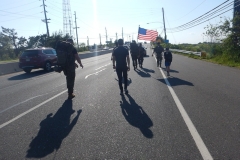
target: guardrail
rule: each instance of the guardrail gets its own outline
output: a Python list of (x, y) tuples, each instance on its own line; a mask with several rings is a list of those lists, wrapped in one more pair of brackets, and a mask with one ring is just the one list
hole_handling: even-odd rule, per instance
[(196, 52), (183, 50), (175, 49), (169, 49), (172, 51), (181, 52), (182, 53), (189, 54), (193, 54), (198, 56), (202, 56), (202, 52)]

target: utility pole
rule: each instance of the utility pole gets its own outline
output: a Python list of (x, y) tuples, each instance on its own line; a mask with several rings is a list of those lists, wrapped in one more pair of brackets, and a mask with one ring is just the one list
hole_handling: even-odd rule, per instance
[(44, 21), (46, 24), (47, 34), (49, 38), (49, 33), (48, 24), (49, 22), (47, 21), (52, 19), (47, 19), (47, 17), (46, 13), (44, 0), (43, 1), (43, 5), (40, 6), (43, 6), (44, 10), (45, 20), (41, 20)]
[(123, 26), (122, 29), (122, 39), (124, 39), (123, 36)]
[(71, 28), (72, 26), (71, 25), (71, 21), (69, 19), (70, 31), (70, 38), (72, 38)]
[(99, 34), (100, 42), (100, 46), (102, 46), (101, 39), (101, 34)]
[(76, 29), (76, 33), (77, 45), (79, 49), (78, 39), (78, 35), (77, 28), (80, 28), (78, 27), (77, 26), (76, 18), (77, 20), (76, 15), (76, 11), (74, 11), (75, 19), (75, 28), (73, 29)]
[(89, 47), (89, 39), (87, 35), (87, 44)]
[(166, 33), (165, 22), (164, 13), (164, 9), (162, 7), (163, 17), (163, 21), (164, 27), (165, 37), (164, 38), (166, 44), (166, 38), (167, 40)]
[(107, 30), (105, 26), (106, 36), (106, 44), (108, 40), (107, 34)]
[(118, 37), (116, 32), (116, 40), (118, 40)]

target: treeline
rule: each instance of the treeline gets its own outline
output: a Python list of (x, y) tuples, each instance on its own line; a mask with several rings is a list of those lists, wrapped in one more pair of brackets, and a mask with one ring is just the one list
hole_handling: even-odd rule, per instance
[[(48, 37), (45, 33), (44, 35), (30, 36), (27, 40), (25, 37), (19, 36), (15, 30), (16, 29), (12, 29), (1, 27), (2, 31), (1, 33), (0, 31), (0, 60), (4, 60), (17, 59), (21, 53), (23, 51), (27, 49), (38, 47), (50, 47), (54, 48), (57, 41), (61, 40), (65, 40), (69, 38), (66, 34), (65, 37), (61, 32), (55, 33)], [(84, 44), (86, 43), (81, 43), (78, 48), (76, 45), (76, 47), (79, 52), (88, 50), (89, 47)]]

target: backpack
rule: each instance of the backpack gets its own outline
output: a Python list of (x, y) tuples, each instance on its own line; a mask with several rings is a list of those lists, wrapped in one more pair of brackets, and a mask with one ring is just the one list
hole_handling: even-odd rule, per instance
[(156, 52), (157, 56), (160, 56), (163, 51), (163, 50), (162, 46), (158, 46), (156, 47), (155, 47), (154, 51)]
[(72, 44), (68, 42), (64, 41), (59, 41), (58, 43), (57, 41), (56, 47), (57, 59), (57, 63), (55, 67), (54, 68), (55, 71), (60, 73), (60, 72), (68, 66), (69, 58), (69, 56), (73, 49), (74, 48)]

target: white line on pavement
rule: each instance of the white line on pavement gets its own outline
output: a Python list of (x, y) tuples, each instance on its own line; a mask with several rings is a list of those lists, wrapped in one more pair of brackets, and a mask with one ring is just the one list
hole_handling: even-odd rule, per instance
[[(55, 92), (55, 90), (51, 91), (51, 92), (39, 95), (29, 98), (28, 99), (18, 103), (5, 109), (1, 111), (0, 110), (0, 114), (1, 114), (6, 111), (15, 107), (19, 105), (29, 101), (38, 97), (44, 96), (49, 94), (53, 92)], [(63, 84), (58, 85), (55, 87), (54, 88), (60, 87), (61, 86), (65, 84), (66, 83), (61, 83)]]
[(86, 80), (89, 76), (94, 75), (98, 75), (98, 73), (99, 73), (106, 69), (106, 68), (103, 69), (97, 72), (87, 75), (85, 78)]
[[(185, 122), (199, 150), (204, 160), (213, 160), (212, 156), (211, 155), (198, 132), (191, 120), (184, 108), (176, 94), (172, 87), (167, 78), (163, 72), (162, 68), (159, 68), (160, 71), (163, 76), (164, 79), (171, 94)], [(156, 61), (156, 56), (155, 59)]]
[(40, 107), (50, 101), (66, 92), (68, 90), (65, 90), (60, 93), (56, 95), (51, 98), (50, 98), (43, 102), (28, 110), (19, 115), (12, 119), (0, 125), (0, 129), (1, 129), (11, 123), (27, 114), (36, 109)]
[(107, 66), (111, 64), (109, 63), (96, 69), (94, 70), (97, 70)]

